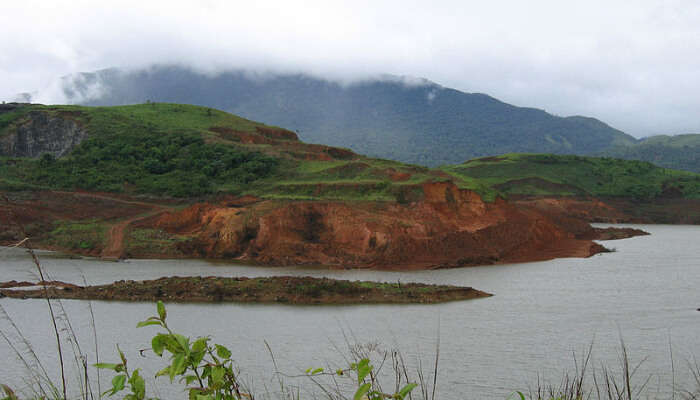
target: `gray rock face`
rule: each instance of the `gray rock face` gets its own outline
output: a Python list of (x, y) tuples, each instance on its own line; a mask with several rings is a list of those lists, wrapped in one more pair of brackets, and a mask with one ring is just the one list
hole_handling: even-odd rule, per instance
[(32, 111), (24, 118), (25, 122), (21, 123), (0, 138), (0, 156), (37, 158), (44, 154), (49, 153), (58, 158), (68, 154), (76, 146), (87, 137), (87, 130), (71, 119), (60, 116), (55, 116), (45, 112), (37, 111)]

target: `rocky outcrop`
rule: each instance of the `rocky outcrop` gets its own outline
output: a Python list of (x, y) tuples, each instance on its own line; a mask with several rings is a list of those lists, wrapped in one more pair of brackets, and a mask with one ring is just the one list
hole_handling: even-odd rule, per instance
[(12, 127), (8, 128), (0, 139), (0, 156), (19, 157), (39, 157), (44, 154), (50, 154), (57, 158), (67, 154), (84, 139), (88, 136), (87, 130), (68, 113), (64, 112), (55, 114), (42, 111), (31, 111)]

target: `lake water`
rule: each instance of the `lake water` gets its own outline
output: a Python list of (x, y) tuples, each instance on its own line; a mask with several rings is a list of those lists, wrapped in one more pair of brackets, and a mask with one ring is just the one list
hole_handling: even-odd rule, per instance
[[(669, 398), (673, 380), (682, 388), (694, 388), (687, 365), (700, 350), (700, 263), (700, 226), (630, 225), (648, 231), (653, 235), (603, 243), (618, 250), (586, 259), (561, 259), (545, 262), (414, 272), (393, 272), (358, 270), (329, 271), (316, 269), (252, 267), (197, 260), (133, 260), (117, 263), (86, 259), (72, 260), (50, 252), (39, 253), (44, 267), (53, 278), (78, 283), (105, 283), (123, 279), (145, 279), (177, 275), (261, 276), (282, 275), (326, 276), (340, 279), (438, 283), (470, 286), (495, 294), (490, 298), (434, 305), (297, 306), (242, 304), (167, 304), (169, 322), (176, 331), (192, 336), (208, 335), (231, 348), (243, 374), (257, 391), (274, 390), (272, 363), (264, 341), (270, 344), (281, 371), (294, 375), (307, 368), (341, 362), (346, 342), (377, 343), (383, 349), (399, 348), (412, 368), (421, 360), (425, 371), (430, 376), (438, 336), (440, 341), (437, 399), (504, 399), (515, 390), (526, 390), (541, 378), (557, 384), (563, 371), (574, 369), (573, 352), (580, 357), (593, 342), (593, 364), (617, 367), (622, 336), (634, 363), (646, 359), (636, 374), (641, 385), (650, 375), (649, 398)], [(152, 377), (162, 362), (152, 355), (139, 356), (138, 350), (148, 347), (155, 327), (135, 329), (136, 323), (155, 313), (155, 306), (149, 303), (93, 302), (101, 361), (116, 361), (116, 343), (128, 356), (131, 368), (141, 367), (162, 398), (182, 398), (186, 395), (168, 388), (163, 377), (155, 384)], [(45, 301), (0, 299), (0, 303), (26, 336), (48, 369), (56, 365), (53, 337)], [(0, 248), (0, 280), (35, 280), (32, 262), (23, 250)], [(62, 301), (84, 350), (93, 349), (91, 321), (87, 301)], [(0, 381), (21, 389), (24, 372), (6, 342), (0, 340)], [(313, 387), (307, 379), (287, 378), (288, 383), (301, 386), (302, 397), (311, 396)], [(0, 329), (13, 335), (7, 321), (3, 318)], [(671, 378), (671, 348), (675, 366), (675, 378)], [(106, 386), (109, 374), (102, 374), (102, 387)]]

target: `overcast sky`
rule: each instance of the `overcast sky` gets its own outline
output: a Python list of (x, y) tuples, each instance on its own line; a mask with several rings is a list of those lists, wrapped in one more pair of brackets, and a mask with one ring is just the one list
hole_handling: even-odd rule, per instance
[(584, 115), (596, 117), (635, 136), (666, 133), (700, 133), (700, 0), (633, 0), (539, 1), (535, 0), (375, 1), (201, 1), (21, 1), (4, 1), (0, 13), (0, 99), (9, 99), (18, 93), (47, 89), (56, 78), (71, 73), (113, 67), (137, 68), (155, 63), (180, 63), (211, 72), (227, 68), (248, 68), (287, 72), (307, 72), (323, 77), (348, 81), (386, 73), (424, 77), (443, 85), (468, 92), (483, 92), (512, 104), (541, 108), (558, 115)]

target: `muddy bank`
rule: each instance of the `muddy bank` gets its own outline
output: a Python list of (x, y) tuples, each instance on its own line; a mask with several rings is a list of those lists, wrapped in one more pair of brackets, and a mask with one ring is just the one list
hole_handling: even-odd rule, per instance
[(520, 196), (514, 195), (509, 198), (515, 205), (536, 210), (552, 217), (563, 216), (574, 218), (588, 222), (617, 223), (662, 224), (700, 224), (700, 199), (673, 198), (665, 197), (642, 201), (633, 199), (623, 198), (560, 197), (552, 196)]
[(43, 283), (15, 282), (0, 282), (0, 296), (23, 299), (30, 298), (44, 298), (47, 293), (49, 298), (94, 300), (188, 302), (240, 302), (306, 304), (356, 304), (379, 303), (436, 303), (472, 299), (491, 296), (490, 294), (468, 287), (411, 283), (386, 283), (351, 281), (306, 277), (228, 278), (216, 277), (169, 277), (145, 281), (119, 281), (111, 284), (85, 287), (62, 282), (46, 282), (46, 289), (38, 285)]
[(594, 228), (595, 235), (591, 239), (600, 240), (617, 240), (640, 236), (650, 235), (650, 233), (639, 229), (631, 228), (609, 227), (607, 228)]

